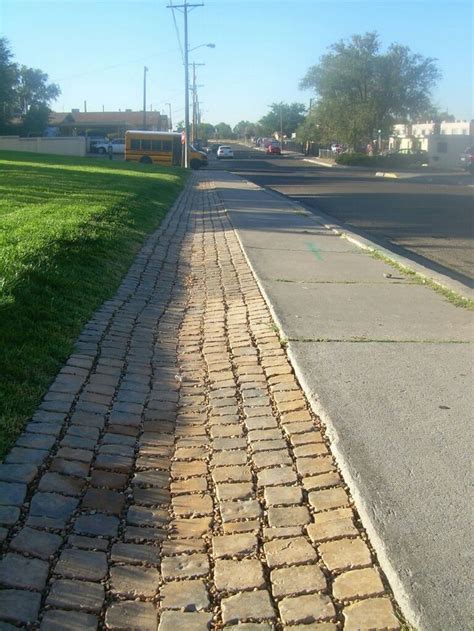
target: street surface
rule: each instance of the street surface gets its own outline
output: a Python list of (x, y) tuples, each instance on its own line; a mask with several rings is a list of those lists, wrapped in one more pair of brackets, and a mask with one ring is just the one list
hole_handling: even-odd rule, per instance
[(267, 156), (260, 151), (234, 144), (236, 159), (218, 161), (213, 157), (209, 168), (228, 169), (261, 186), (269, 187), (303, 204), (309, 209), (319, 210), (348, 225), (354, 231), (360, 233), (398, 253), (435, 271), (473, 287), (474, 271), (474, 251), (472, 244), (474, 233), (473, 215), (474, 211), (474, 179), (466, 173), (426, 176), (396, 180), (376, 177), (369, 171), (325, 167), (307, 163), (298, 155)]

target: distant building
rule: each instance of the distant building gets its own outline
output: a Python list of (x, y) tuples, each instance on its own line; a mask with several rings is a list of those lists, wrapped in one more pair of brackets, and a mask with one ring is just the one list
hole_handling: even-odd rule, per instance
[(474, 136), (474, 120), (468, 121), (462, 121), (446, 122), (442, 122), (440, 127), (440, 131), (441, 135), (455, 135)]
[[(52, 112), (49, 121), (50, 126), (59, 129), (59, 136), (108, 136), (123, 137), (127, 129), (143, 129), (143, 111), (134, 112), (129, 110), (114, 112), (84, 112), (74, 109), (68, 113)], [(146, 112), (146, 130), (153, 131), (168, 131), (168, 117), (157, 112)]]
[(458, 121), (437, 123), (433, 121), (423, 123), (394, 125), (393, 133), (389, 140), (389, 151), (426, 151), (430, 165), (442, 168), (459, 168), (459, 158), (461, 153), (470, 145), (474, 144), (474, 120), (470, 121)]

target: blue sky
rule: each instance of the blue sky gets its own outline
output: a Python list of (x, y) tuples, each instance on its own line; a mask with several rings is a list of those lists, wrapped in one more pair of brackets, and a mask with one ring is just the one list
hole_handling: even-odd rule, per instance
[[(215, 124), (223, 120), (233, 125), (240, 120), (256, 121), (266, 113), (270, 103), (279, 101), (308, 103), (312, 93), (299, 90), (298, 84), (310, 66), (316, 64), (329, 45), (353, 34), (377, 30), (383, 48), (396, 41), (425, 56), (437, 58), (443, 77), (433, 94), (435, 103), (461, 119), (473, 118), (473, 5), (471, 1), (419, 0), (402, 1), (356, 0), (204, 0), (204, 5), (189, 12), (189, 48), (214, 42), (216, 49), (200, 48), (190, 54), (190, 61), (206, 64), (198, 68), (199, 97), (202, 102), (203, 120)], [(89, 111), (132, 109), (142, 109), (143, 65), (148, 66), (147, 103), (157, 110), (167, 112), (171, 102), (174, 122), (184, 118), (184, 79), (181, 55), (169, 0), (0, 0), (0, 33), (8, 38), (16, 60), (20, 63), (41, 69), (61, 87), (62, 94), (52, 108), (58, 111), (82, 108), (85, 100)], [(175, 10), (177, 26), (183, 40), (183, 14)], [(184, 0), (172, 0), (177, 5)]]

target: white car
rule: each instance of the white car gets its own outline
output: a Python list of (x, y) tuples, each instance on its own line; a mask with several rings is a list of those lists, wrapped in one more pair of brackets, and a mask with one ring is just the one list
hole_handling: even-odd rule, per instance
[(231, 147), (227, 145), (223, 145), (218, 147), (217, 152), (217, 158), (219, 159), (228, 158), (232, 158), (235, 156)]
[(95, 150), (100, 154), (104, 154), (109, 153), (110, 149), (109, 148), (110, 146), (113, 154), (123, 154), (125, 151), (125, 139), (115, 139), (109, 142), (97, 143), (95, 146)]

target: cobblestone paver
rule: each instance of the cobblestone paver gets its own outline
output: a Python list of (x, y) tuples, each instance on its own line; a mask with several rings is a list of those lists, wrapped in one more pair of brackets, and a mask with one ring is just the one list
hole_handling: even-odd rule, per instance
[(281, 344), (268, 308), (208, 176), (196, 174), (161, 228), (146, 243), (114, 297), (100, 308), (80, 335), (75, 351), (58, 375), (30, 423), (0, 468), (0, 526), (4, 540), (0, 571), (0, 627), (51, 630), (90, 629), (160, 631), (220, 629), (261, 630), (305, 629), (338, 630), (400, 629), (392, 599), (318, 421), (311, 412)]

